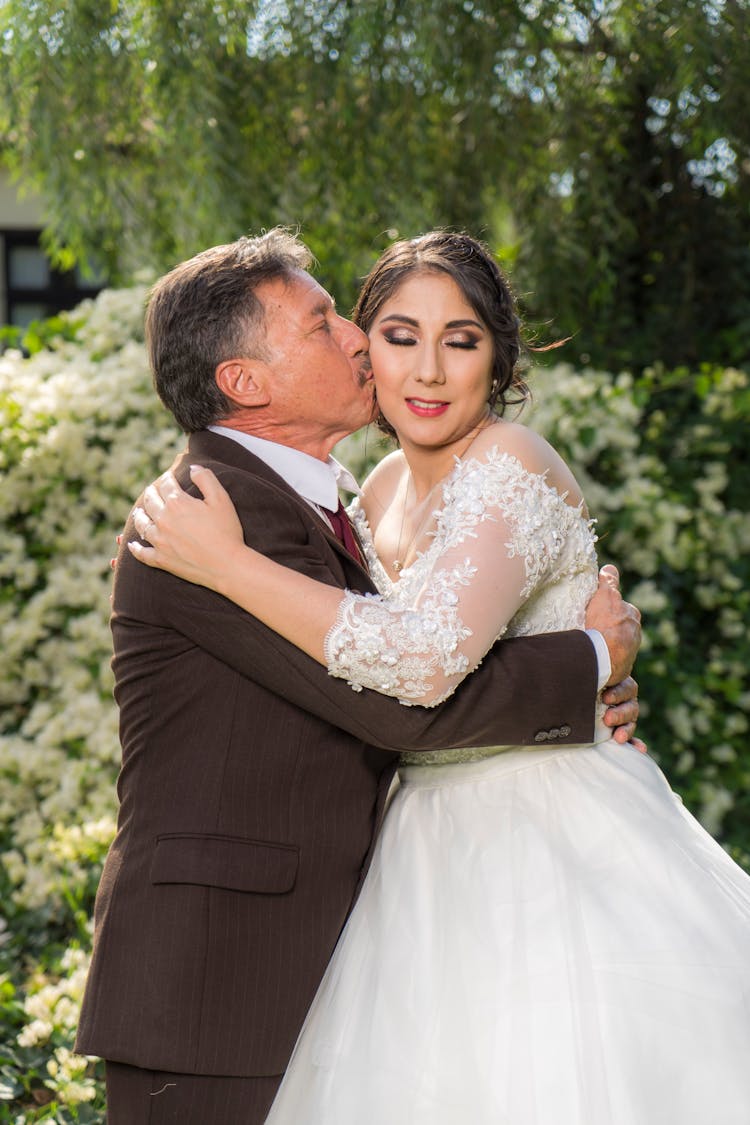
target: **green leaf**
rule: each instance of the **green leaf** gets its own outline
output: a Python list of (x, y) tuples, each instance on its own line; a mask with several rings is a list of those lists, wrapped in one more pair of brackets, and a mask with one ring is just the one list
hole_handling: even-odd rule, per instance
[(5, 1076), (0, 1076), (0, 1101), (11, 1101), (17, 1098), (23, 1093), (24, 1089), (23, 1085), (16, 1080), (13, 1080)]

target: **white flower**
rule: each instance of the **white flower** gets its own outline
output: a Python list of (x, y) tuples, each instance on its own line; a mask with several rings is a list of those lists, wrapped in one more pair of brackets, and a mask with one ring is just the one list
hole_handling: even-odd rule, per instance
[(17, 1037), (17, 1042), (20, 1047), (28, 1047), (37, 1046), (47, 1041), (53, 1033), (53, 1027), (52, 1023), (40, 1019), (36, 1019), (24, 1027)]

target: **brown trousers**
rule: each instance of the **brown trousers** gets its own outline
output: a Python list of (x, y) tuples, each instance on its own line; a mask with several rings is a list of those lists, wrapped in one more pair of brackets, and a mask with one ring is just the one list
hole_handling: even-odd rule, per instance
[(254, 1078), (192, 1075), (147, 1070), (124, 1064), (106, 1061), (107, 1110), (106, 1125), (263, 1125), (281, 1080), (280, 1076)]

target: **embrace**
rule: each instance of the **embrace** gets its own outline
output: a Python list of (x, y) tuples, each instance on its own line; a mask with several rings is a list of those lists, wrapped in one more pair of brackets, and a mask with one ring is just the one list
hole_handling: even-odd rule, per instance
[[(369, 272), (350, 322), (310, 274), (311, 254), (292, 234), (277, 230), (203, 252), (156, 282), (147, 309), (147, 336), (157, 392), (189, 437), (187, 452), (139, 500), (123, 535), (113, 594), (114, 667), (122, 746), (119, 824), (97, 895), (93, 955), (76, 1050), (106, 1058), (109, 1125), (728, 1125), (750, 1122), (750, 879), (688, 813), (633, 733), (638, 706), (631, 670), (640, 640), (639, 612), (620, 598), (614, 568), (598, 569), (592, 524), (575, 477), (546, 441), (504, 414), (528, 394), (518, 371), (523, 341), (512, 292), (486, 246), (467, 235), (437, 232), (391, 246)], [(330, 452), (339, 440), (377, 417), (398, 443), (360, 488)], [(346, 514), (338, 489), (358, 494)]]

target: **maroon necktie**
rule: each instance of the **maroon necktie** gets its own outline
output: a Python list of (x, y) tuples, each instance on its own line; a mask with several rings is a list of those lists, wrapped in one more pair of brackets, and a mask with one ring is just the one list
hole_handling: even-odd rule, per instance
[(340, 498), (336, 512), (325, 509), (333, 529), (334, 533), (350, 555), (362, 566), (366, 566), (364, 559), (350, 522)]

